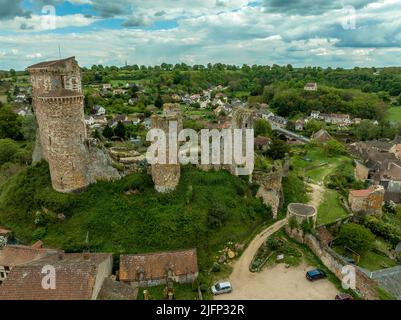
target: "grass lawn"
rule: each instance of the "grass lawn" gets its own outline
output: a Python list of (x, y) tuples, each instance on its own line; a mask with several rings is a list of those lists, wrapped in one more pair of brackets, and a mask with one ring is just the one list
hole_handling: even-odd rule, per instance
[(361, 267), (367, 269), (371, 271), (379, 270), (385, 268), (389, 268), (395, 266), (396, 264), (395, 262), (386, 256), (382, 254), (373, 251), (369, 251), (369, 252), (362, 254), (359, 263), (360, 268)]
[[(298, 154), (293, 157), (292, 162), (294, 169), (299, 175), (309, 176), (314, 182), (318, 183), (323, 181), (325, 177), (336, 170), (340, 166), (352, 166), (352, 163), (349, 157), (343, 156), (330, 157), (326, 155), (322, 147), (315, 147), (308, 151), (306, 157)], [(309, 161), (305, 160), (309, 158)]]
[(392, 121), (401, 122), (401, 106), (399, 107), (392, 107), (388, 109), (386, 117), (387, 120)]
[[(174, 283), (174, 288), (175, 300), (198, 300), (198, 296), (197, 289), (193, 289), (191, 284), (182, 284)], [(151, 287), (143, 288), (139, 288), (137, 300), (144, 300), (143, 292), (145, 289), (149, 292), (151, 300), (166, 300), (164, 293), (165, 285), (160, 285)]]
[(338, 193), (335, 190), (327, 189), (324, 195), (324, 198), (318, 209), (318, 215), (317, 220), (318, 224), (328, 224), (333, 222), (339, 218), (346, 217), (348, 214), (346, 210), (341, 206)]
[(7, 103), (7, 95), (0, 95), (0, 102), (4, 104)]

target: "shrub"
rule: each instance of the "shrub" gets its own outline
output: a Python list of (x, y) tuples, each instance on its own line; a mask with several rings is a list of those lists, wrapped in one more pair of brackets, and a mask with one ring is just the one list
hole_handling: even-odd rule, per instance
[(368, 216), (364, 218), (363, 224), (373, 233), (384, 238), (384, 239), (388, 241), (394, 246), (396, 246), (401, 240), (401, 231), (396, 227), (388, 223), (386, 223), (373, 216)]
[(38, 228), (33, 232), (32, 237), (35, 240), (40, 240), (44, 238), (47, 234), (47, 229), (44, 227), (40, 227)]
[(336, 242), (342, 245), (358, 252), (362, 252), (370, 250), (373, 246), (375, 239), (375, 237), (371, 231), (363, 226), (353, 223), (349, 223), (342, 226), (340, 230), (339, 235)]

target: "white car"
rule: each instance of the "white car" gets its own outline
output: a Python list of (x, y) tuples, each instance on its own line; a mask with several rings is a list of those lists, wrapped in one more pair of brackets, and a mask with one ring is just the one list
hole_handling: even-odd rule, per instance
[(211, 287), (211, 290), (214, 295), (229, 293), (232, 291), (232, 286), (230, 282), (228, 281), (223, 281), (225, 282), (220, 282)]

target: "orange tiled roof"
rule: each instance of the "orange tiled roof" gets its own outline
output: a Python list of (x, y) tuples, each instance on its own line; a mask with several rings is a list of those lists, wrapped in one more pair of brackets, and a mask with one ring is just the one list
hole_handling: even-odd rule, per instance
[(142, 270), (146, 279), (151, 279), (153, 280), (165, 278), (168, 268), (170, 267), (176, 276), (180, 276), (190, 274), (198, 273), (197, 256), (196, 248), (194, 249), (181, 251), (153, 253), (134, 255), (121, 255), (120, 258), (120, 274), (119, 272), (120, 281), (138, 281), (138, 270)]
[[(111, 259), (111, 254), (85, 254), (63, 254), (50, 256), (37, 261), (14, 267), (0, 287), (0, 300), (84, 300), (91, 299), (99, 268), (99, 264), (103, 262), (107, 259)], [(46, 265), (54, 266), (56, 273), (56, 289), (43, 289), (42, 284), (42, 280), (44, 276), (41, 269)]]
[(7, 266), (12, 267), (33, 261), (43, 258), (49, 255), (58, 253), (59, 251), (54, 249), (50, 249), (36, 248), (28, 246), (14, 245), (6, 245), (0, 252), (0, 266)]

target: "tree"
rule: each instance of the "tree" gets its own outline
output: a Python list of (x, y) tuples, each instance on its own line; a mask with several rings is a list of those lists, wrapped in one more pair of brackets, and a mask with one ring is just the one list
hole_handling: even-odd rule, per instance
[(7, 162), (11, 161), (19, 149), (19, 147), (17, 143), (11, 139), (0, 139), (0, 166)]
[(124, 124), (120, 121), (119, 121), (114, 131), (114, 134), (119, 137), (124, 138), (125, 138), (126, 134), (126, 128)]
[(269, 122), (263, 119), (260, 119), (255, 122), (254, 131), (255, 129), (255, 136), (271, 136), (272, 130), (271, 126)]
[(327, 155), (332, 156), (340, 155), (345, 154), (346, 151), (344, 145), (337, 141), (337, 140), (331, 139), (333, 140), (328, 141), (324, 147), (324, 150)]
[(103, 130), (102, 134), (103, 134), (104, 137), (109, 139), (114, 136), (114, 132), (113, 128), (111, 128), (108, 124)]
[(161, 109), (163, 106), (163, 100), (160, 94), (159, 93), (155, 101), (155, 106), (159, 109)]
[(336, 242), (344, 246), (356, 251), (360, 253), (365, 252), (371, 249), (375, 241), (375, 237), (372, 232), (368, 229), (358, 224), (353, 223), (349, 223), (342, 226), (337, 239), (336, 238)]
[(25, 140), (30, 141), (34, 141), (36, 137), (36, 120), (34, 116), (25, 116), (22, 121), (21, 128), (21, 132)]
[(21, 127), (21, 122), (19, 116), (13, 112), (12, 112), (11, 108), (3, 106), (0, 110), (0, 139), (6, 138), (10, 138), (16, 140), (22, 139), (22, 135), (20, 131)]
[(312, 119), (306, 123), (304, 127), (305, 134), (309, 136), (317, 132), (321, 129), (325, 127), (325, 125), (323, 122), (315, 120), (316, 119)]
[(355, 126), (354, 131), (355, 136), (360, 140), (364, 141), (367, 140), (372, 140), (378, 138), (380, 134), (380, 127), (369, 120), (362, 120), (359, 124)]
[(274, 160), (280, 159), (284, 158), (286, 154), (290, 152), (290, 148), (286, 142), (282, 140), (277, 138), (273, 138), (270, 147), (266, 153), (267, 155), (268, 156)]

